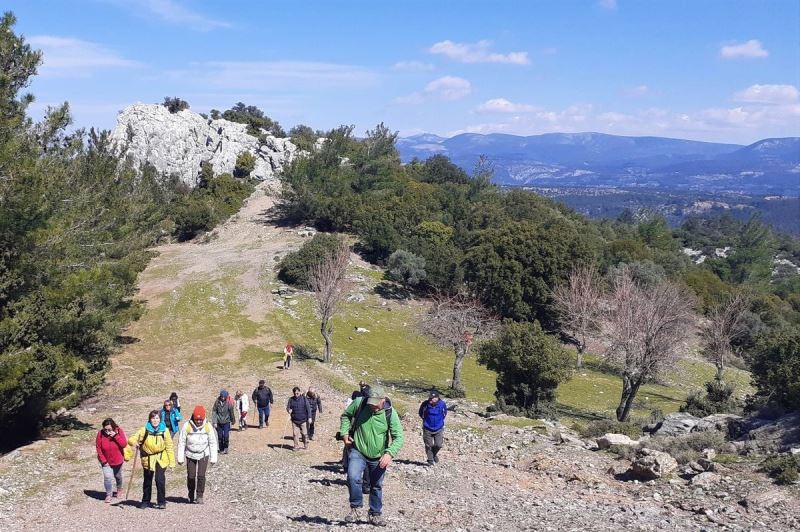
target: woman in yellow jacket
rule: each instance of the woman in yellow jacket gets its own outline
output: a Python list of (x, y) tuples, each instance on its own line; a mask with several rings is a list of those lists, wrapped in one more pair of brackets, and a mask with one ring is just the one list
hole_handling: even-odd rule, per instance
[(167, 467), (175, 467), (175, 459), (171, 435), (160, 415), (159, 410), (153, 410), (149, 414), (147, 423), (129, 438), (129, 444), (137, 448), (140, 452), (144, 475), (143, 496), (139, 508), (145, 509), (151, 506), (152, 483), (155, 477), (157, 492), (157, 509), (165, 509), (166, 505), (165, 490), (165, 471)]

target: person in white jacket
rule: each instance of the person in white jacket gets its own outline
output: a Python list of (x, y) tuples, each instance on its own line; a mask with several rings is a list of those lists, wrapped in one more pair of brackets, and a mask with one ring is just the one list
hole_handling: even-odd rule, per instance
[(203, 495), (205, 490), (206, 474), (209, 463), (216, 464), (218, 456), (218, 447), (216, 431), (207, 420), (204, 406), (198, 405), (194, 410), (190, 419), (182, 426), (179, 437), (177, 462), (182, 465), (186, 460), (187, 464), (187, 478), (188, 498), (191, 503), (203, 504)]
[(247, 430), (247, 424), (246, 417), (249, 410), (249, 400), (246, 394), (240, 391), (238, 391), (235, 396), (237, 409), (239, 410), (239, 430)]

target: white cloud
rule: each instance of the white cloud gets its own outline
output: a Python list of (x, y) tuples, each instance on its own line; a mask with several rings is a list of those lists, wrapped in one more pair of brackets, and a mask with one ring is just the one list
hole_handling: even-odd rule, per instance
[(154, 16), (167, 23), (178, 25), (199, 31), (208, 31), (216, 29), (233, 27), (229, 22), (204, 15), (190, 8), (187, 3), (176, 0), (107, 0), (114, 4), (137, 11), (142, 16)]
[(429, 49), (429, 53), (434, 54), (443, 55), (453, 60), (463, 63), (500, 63), (522, 65), (529, 64), (528, 52), (510, 52), (505, 54), (492, 52), (488, 51), (493, 42), (486, 40), (482, 40), (475, 43), (456, 43), (449, 40), (434, 43)]
[(617, 4), (617, 0), (598, 0), (598, 3), (597, 1), (598, 6), (604, 9), (611, 10), (616, 10), (618, 6)]
[(33, 48), (40, 49), (43, 53), (43, 64), (39, 71), (43, 77), (81, 77), (89, 75), (96, 70), (112, 68), (130, 68), (143, 66), (139, 62), (125, 58), (116, 52), (99, 44), (74, 38), (48, 35), (31, 36), (27, 41)]
[(531, 105), (514, 103), (504, 98), (496, 98), (485, 101), (476, 108), (476, 111), (487, 113), (524, 113), (533, 112), (540, 109)]
[(173, 71), (167, 74), (177, 81), (192, 80), (195, 85), (226, 89), (245, 90), (327, 88), (340, 87), (359, 88), (373, 86), (378, 80), (378, 76), (373, 72), (363, 67), (342, 64), (296, 61), (249, 62), (245, 61), (212, 61), (193, 64), (187, 69)]
[(651, 89), (647, 85), (644, 84), (630, 87), (623, 90), (623, 95), (630, 97), (642, 97), (647, 95), (651, 93)]
[(800, 92), (795, 86), (786, 84), (756, 84), (734, 94), (734, 100), (740, 102), (762, 104), (772, 104), (776, 105), (785, 104), (791, 104), (800, 101)]
[(416, 61), (399, 61), (393, 65), (393, 69), (398, 71), (419, 73), (420, 72), (430, 72), (435, 70), (435, 66), (433, 64)]
[(764, 58), (768, 57), (769, 53), (763, 46), (759, 40), (752, 39), (743, 43), (727, 45), (722, 46), (720, 50), (721, 57), (725, 59), (752, 58)]
[(416, 92), (409, 95), (397, 98), (396, 102), (404, 104), (419, 104), (432, 99), (451, 101), (462, 99), (470, 94), (472, 90), (471, 83), (467, 80), (459, 77), (451, 76), (443, 76), (428, 83), (422, 91)]

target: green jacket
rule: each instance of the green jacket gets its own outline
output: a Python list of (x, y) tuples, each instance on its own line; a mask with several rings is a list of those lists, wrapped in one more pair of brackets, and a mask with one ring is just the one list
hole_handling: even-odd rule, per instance
[[(358, 421), (354, 419), (364, 398), (357, 398), (346, 408), (341, 416), (340, 431), (342, 435), (348, 434), (352, 423), (356, 424), (356, 430), (353, 436), (355, 448), (369, 459), (377, 459), (387, 452), (393, 457), (397, 456), (404, 442), (403, 430), (396, 410), (392, 408), (389, 427), (387, 423), (385, 409), (374, 413), (369, 406), (365, 406), (360, 413)], [(387, 446), (387, 431), (391, 436), (391, 444)]]

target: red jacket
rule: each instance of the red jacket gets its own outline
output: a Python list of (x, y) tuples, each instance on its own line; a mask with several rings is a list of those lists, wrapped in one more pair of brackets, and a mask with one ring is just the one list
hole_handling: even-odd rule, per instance
[(116, 436), (112, 438), (106, 435), (102, 428), (98, 433), (96, 439), (96, 445), (97, 457), (101, 464), (107, 464), (113, 467), (121, 465), (124, 461), (124, 449), (127, 445), (127, 439), (121, 427), (118, 426)]

